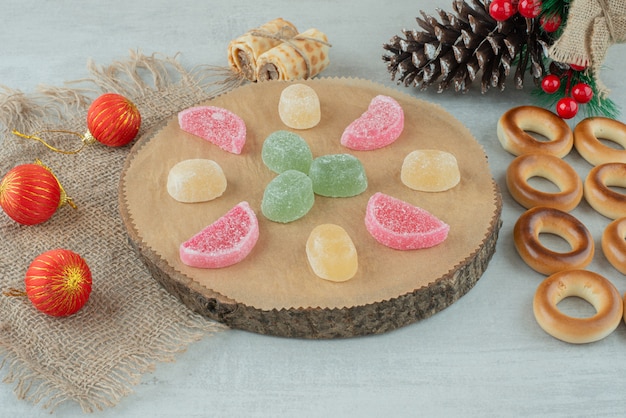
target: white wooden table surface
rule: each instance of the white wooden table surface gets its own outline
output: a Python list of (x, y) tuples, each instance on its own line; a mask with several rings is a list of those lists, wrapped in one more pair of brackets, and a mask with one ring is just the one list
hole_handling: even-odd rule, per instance
[[(291, 416), (623, 416), (626, 412), (626, 326), (622, 323), (614, 333), (600, 342), (581, 346), (566, 344), (549, 336), (538, 327), (532, 313), (532, 297), (543, 276), (533, 272), (518, 257), (512, 245), (512, 226), (522, 210), (507, 193), (503, 177), (511, 156), (503, 151), (496, 138), (496, 122), (504, 111), (514, 106), (531, 103), (530, 90), (465, 94), (420, 92), (397, 88), (441, 105), (468, 127), (487, 152), (493, 174), (502, 189), (504, 202), (503, 225), (496, 254), (480, 282), (454, 305), (430, 318), (385, 335), (330, 341), (310, 341), (278, 338), (231, 330), (194, 344), (173, 363), (159, 364), (155, 372), (145, 375), (133, 394), (123, 399), (116, 407), (92, 415), (100, 417)], [(420, 9), (434, 14), (436, 6), (451, 11), (452, 0), (378, 1), (304, 1), (268, 0), (262, 2), (134, 0), (82, 1), (0, 0), (0, 84), (30, 92), (39, 84), (57, 85), (87, 76), (86, 63), (89, 58), (102, 65), (126, 58), (130, 49), (173, 55), (180, 52), (180, 62), (189, 67), (199, 64), (225, 65), (228, 40), (279, 15), (294, 22), (298, 28), (317, 27), (328, 35), (332, 44), (331, 65), (323, 75), (361, 77), (395, 87), (381, 59), (383, 43), (405, 28), (414, 29)], [(626, 110), (625, 45), (615, 45), (609, 51), (602, 78), (612, 90), (612, 98)], [(0, 416), (50, 416), (47, 410), (16, 398), (11, 385), (0, 384)], [(584, 203), (573, 212), (593, 231), (598, 249), (600, 233), (608, 221)], [(622, 294), (626, 291), (626, 278), (608, 265), (600, 250), (589, 268), (610, 278)], [(56, 416), (70, 417), (83, 415), (78, 405), (68, 404), (57, 409)], [(564, 308), (575, 314), (589, 314), (589, 306), (569, 300)], [(577, 156), (568, 157), (582, 176), (591, 168)]]

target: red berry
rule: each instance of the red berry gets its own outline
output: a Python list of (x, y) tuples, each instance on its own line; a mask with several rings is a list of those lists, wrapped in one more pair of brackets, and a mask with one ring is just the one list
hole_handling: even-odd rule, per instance
[(489, 13), (495, 20), (500, 21), (504, 21), (510, 18), (516, 13), (511, 0), (493, 0), (489, 6)]
[(560, 78), (553, 74), (549, 74), (542, 79), (541, 86), (544, 92), (551, 94), (555, 93), (560, 88), (561, 84)]
[(552, 33), (559, 29), (560, 25), (561, 25), (562, 21), (561, 17), (557, 14), (553, 14), (549, 16), (542, 16), (540, 19), (540, 24), (545, 32)]
[(573, 98), (569, 97), (561, 98), (557, 103), (556, 107), (557, 113), (561, 118), (566, 119), (570, 119), (574, 117), (578, 112), (578, 104)]
[(586, 83), (577, 83), (572, 89), (572, 95), (574, 99), (578, 102), (582, 104), (588, 103), (593, 97), (593, 91), (591, 87)]
[(542, 3), (541, 0), (520, 0), (518, 6), (518, 10), (520, 14), (524, 17), (529, 18), (534, 18), (538, 17), (541, 11), (541, 7)]

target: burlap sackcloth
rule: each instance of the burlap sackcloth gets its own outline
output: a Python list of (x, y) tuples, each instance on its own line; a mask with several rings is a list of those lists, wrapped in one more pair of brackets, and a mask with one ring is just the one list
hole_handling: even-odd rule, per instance
[[(35, 93), (27, 95), (18, 90), (0, 87), (0, 176), (18, 164), (32, 163), (37, 157), (53, 171), (79, 208), (62, 207), (48, 222), (33, 226), (21, 226), (0, 212), (0, 291), (24, 288), (24, 276), (30, 262), (42, 252), (57, 248), (64, 248), (77, 252), (87, 261), (93, 276), (93, 289), (88, 303), (75, 315), (64, 318), (49, 317), (37, 311), (26, 297), (0, 296), (0, 360), (5, 382), (13, 384), (18, 398), (32, 401), (52, 410), (64, 401), (75, 401), (87, 412), (113, 406), (139, 382), (142, 374), (152, 370), (158, 361), (171, 361), (192, 342), (226, 328), (193, 313), (154, 281), (129, 244), (118, 210), (118, 184), (121, 170), (131, 145), (114, 149), (96, 142), (74, 155), (56, 154), (37, 142), (11, 135), (12, 128), (27, 134), (42, 129), (63, 129), (83, 133), (86, 129), (86, 113), (91, 100), (105, 92), (117, 92), (131, 99), (138, 107), (142, 116), (141, 135), (159, 121), (181, 110), (229, 89), (237, 82), (217, 68), (203, 67), (185, 70), (176, 57), (148, 56), (132, 51), (128, 60), (101, 68), (90, 62), (91, 78), (71, 83), (66, 87), (43, 87)], [(81, 145), (78, 137), (50, 138), (57, 148), (74, 149)]]
[(557, 61), (589, 67), (592, 71), (596, 83), (597, 93), (602, 97), (606, 97), (610, 91), (602, 82), (599, 75), (609, 47), (613, 44), (626, 42), (626, 2), (622, 0), (572, 0), (565, 29), (560, 37), (549, 49), (549, 57)]

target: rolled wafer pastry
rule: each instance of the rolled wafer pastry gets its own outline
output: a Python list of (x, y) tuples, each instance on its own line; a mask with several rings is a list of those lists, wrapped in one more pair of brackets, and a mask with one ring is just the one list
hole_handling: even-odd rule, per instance
[(257, 61), (257, 73), (256, 77), (258, 81), (273, 80), (289, 80), (308, 79), (318, 74), (329, 65), (329, 50), (330, 46), (326, 35), (317, 29), (313, 28), (305, 31), (290, 39), (286, 39), (280, 44), (260, 55)]
[(292, 38), (298, 34), (296, 27), (290, 22), (280, 18), (276, 18), (266, 23), (258, 28), (252, 29), (231, 41), (228, 46), (228, 57), (229, 65), (236, 73), (242, 73), (249, 81), (256, 81), (256, 63), (259, 56), (265, 52), (282, 43), (284, 39)]

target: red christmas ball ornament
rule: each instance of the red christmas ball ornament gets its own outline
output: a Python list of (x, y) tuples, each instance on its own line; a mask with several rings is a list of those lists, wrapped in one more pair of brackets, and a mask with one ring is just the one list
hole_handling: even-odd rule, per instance
[(543, 30), (548, 33), (552, 33), (557, 31), (561, 27), (562, 20), (561, 16), (557, 14), (555, 14), (548, 16), (541, 16), (540, 20), (540, 24)]
[(25, 225), (35, 225), (46, 221), (51, 218), (58, 208), (67, 203), (75, 207), (70, 198), (66, 194), (52, 171), (38, 161), (36, 163), (19, 165), (9, 171), (0, 182), (0, 205), (6, 214), (18, 223)]
[(137, 136), (141, 123), (141, 116), (136, 106), (128, 99), (121, 95), (114, 93), (107, 93), (100, 96), (92, 102), (88, 110), (87, 121), (88, 132), (85, 137), (91, 136), (101, 143), (108, 146), (117, 147), (125, 145), (132, 141)]
[(516, 11), (513, 5), (512, 0), (493, 0), (489, 6), (489, 13), (491, 17), (498, 21), (505, 21), (512, 17), (516, 12)]
[(557, 113), (561, 118), (566, 119), (570, 119), (574, 117), (578, 112), (578, 103), (573, 98), (569, 97), (561, 98), (557, 103), (556, 107)]
[(518, 11), (523, 17), (528, 18), (535, 18), (539, 16), (541, 12), (542, 0), (520, 0), (518, 4)]
[(65, 249), (55, 249), (43, 253), (36, 257), (30, 265), (25, 276), (26, 293), (32, 304), (39, 310), (46, 314), (59, 317), (74, 314), (84, 306), (90, 295), (92, 287), (92, 277), (90, 269), (84, 259), (76, 253)]
[(561, 85), (561, 81), (559, 77), (553, 74), (549, 74), (542, 79), (541, 86), (544, 92), (549, 93), (547, 94), (552, 94), (559, 90)]

